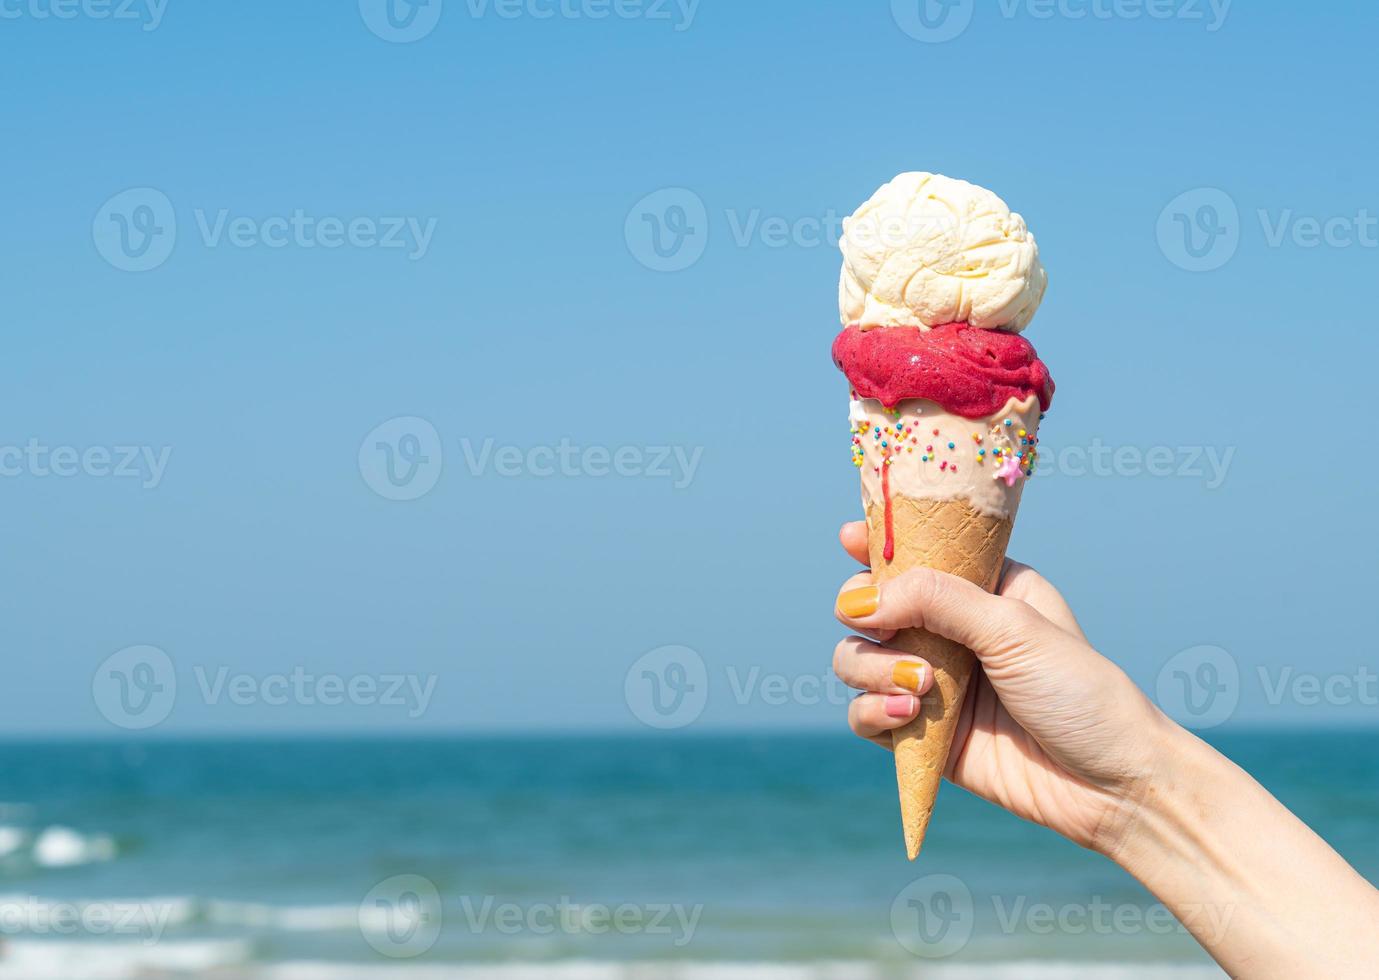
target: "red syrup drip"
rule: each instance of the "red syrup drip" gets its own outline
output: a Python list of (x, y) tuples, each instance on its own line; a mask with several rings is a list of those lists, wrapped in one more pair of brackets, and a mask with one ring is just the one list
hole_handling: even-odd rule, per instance
[(883, 551), (883, 557), (888, 563), (894, 559), (894, 538), (892, 500), (889, 485), (889, 471), (888, 460), (883, 458), (882, 465), (882, 488), (884, 503), (884, 517), (885, 539)]

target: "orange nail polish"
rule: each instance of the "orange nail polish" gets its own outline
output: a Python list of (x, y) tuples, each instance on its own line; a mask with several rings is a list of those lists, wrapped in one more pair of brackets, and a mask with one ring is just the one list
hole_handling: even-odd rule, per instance
[(863, 618), (874, 614), (879, 606), (879, 588), (874, 585), (847, 591), (840, 595), (837, 602), (837, 608), (845, 617), (853, 619)]
[(918, 663), (900, 661), (893, 666), (892, 679), (895, 685), (917, 693), (922, 685), (925, 678), (925, 665)]

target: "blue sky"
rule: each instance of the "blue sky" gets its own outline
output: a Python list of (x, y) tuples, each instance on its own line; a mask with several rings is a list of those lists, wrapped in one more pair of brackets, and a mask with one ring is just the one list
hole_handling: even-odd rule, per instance
[[(1064, 588), (1098, 646), (1168, 701), (1183, 677), (1226, 691), (1208, 721), (1257, 725), (1375, 722), (1371, 636), (1374, 454), (1368, 449), (1379, 185), (1374, 175), (1373, 5), (1009, 0), (920, 8), (908, 0), (837, 3), (434, 0), (426, 9), (350, 3), (77, 3), (7, 0), (0, 26), (4, 154), (4, 416), (0, 419), (8, 680), (0, 689), (0, 726), (5, 732), (645, 729), (650, 683), (690, 696), (650, 718), (676, 728), (842, 726), (841, 694), (822, 684), (837, 637), (831, 599), (850, 565), (833, 544), (837, 524), (859, 513), (856, 473), (847, 461), (846, 388), (830, 362), (839, 260), (828, 229), (899, 170), (930, 169), (988, 185), (1024, 214), (1039, 240), (1052, 287), (1029, 333), (1059, 384), (1043, 439), (1054, 465), (1029, 488), (1012, 549)], [(128, 716), (143, 690), (155, 715)]]

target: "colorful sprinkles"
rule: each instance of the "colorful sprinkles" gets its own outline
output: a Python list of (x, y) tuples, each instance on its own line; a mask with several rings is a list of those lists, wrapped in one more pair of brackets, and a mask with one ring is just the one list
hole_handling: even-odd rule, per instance
[[(895, 457), (903, 453), (913, 454), (920, 447), (920, 463), (938, 463), (939, 473), (957, 473), (959, 461), (968, 450), (959, 448), (957, 439), (945, 439), (940, 429), (932, 428), (933, 443), (928, 441), (921, 447), (917, 437), (918, 417), (905, 418), (898, 408), (885, 410), (895, 420), (892, 424), (880, 425), (868, 422), (857, 422), (852, 425), (851, 453), (853, 465), (860, 468), (867, 464), (867, 440), (879, 454), (880, 462), (872, 468), (877, 474), (894, 463)], [(1006, 418), (991, 426), (987, 433), (972, 433), (969, 459), (981, 466), (991, 459), (1000, 471), (992, 475), (1012, 485), (1016, 480), (1033, 475), (1037, 462), (1037, 437), (1023, 428), (1017, 428), (1015, 419)], [(947, 449), (947, 455), (935, 450), (936, 445)]]

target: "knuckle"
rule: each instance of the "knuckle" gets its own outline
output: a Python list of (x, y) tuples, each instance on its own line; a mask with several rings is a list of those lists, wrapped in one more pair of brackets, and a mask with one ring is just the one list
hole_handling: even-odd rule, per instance
[(1001, 598), (1002, 614), (995, 628), (995, 638), (1002, 647), (1009, 649), (1021, 648), (1033, 641), (1042, 622), (1042, 617), (1028, 604), (1018, 599)]
[(943, 586), (942, 577), (930, 568), (916, 567), (905, 572), (895, 580), (896, 592), (907, 613), (914, 617), (922, 617), (923, 612), (938, 596)]
[(1006, 563), (1006, 570), (1007, 574), (1021, 573), (1025, 574), (1038, 576), (1039, 574), (1035, 568), (1022, 562), (1011, 559), (1008, 559)]

